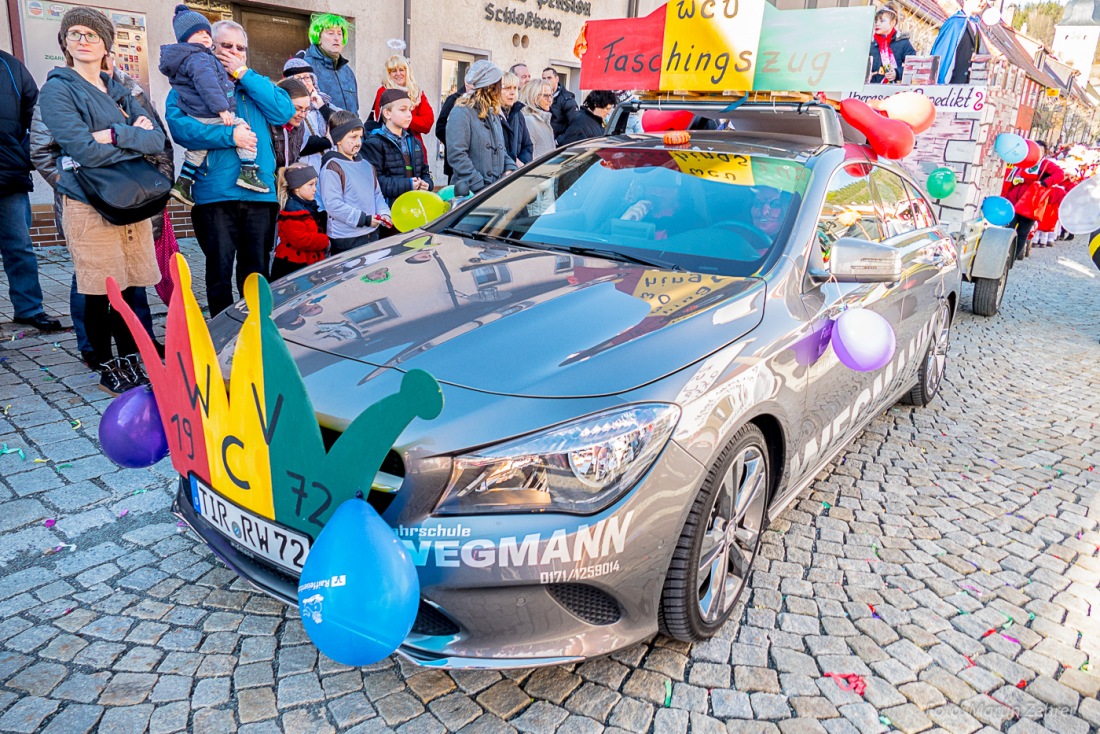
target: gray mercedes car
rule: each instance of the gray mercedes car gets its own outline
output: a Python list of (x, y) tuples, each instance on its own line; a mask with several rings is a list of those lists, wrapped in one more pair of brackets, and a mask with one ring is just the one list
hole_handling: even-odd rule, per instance
[[(922, 406), (934, 398), (943, 378), (960, 280), (953, 243), (918, 186), (894, 165), (868, 160), (832, 108), (823, 105), (744, 107), (699, 106), (689, 141), (659, 134), (613, 135), (557, 150), (481, 192), (428, 226), (316, 264), (274, 284), (275, 320), (302, 374), (324, 436), (331, 443), (368, 405), (395, 391), (404, 372), (417, 367), (441, 384), (445, 406), (436, 420), (413, 422), (394, 445), (367, 498), (406, 546), (418, 569), (422, 595), (418, 619), (399, 652), (426, 667), (514, 668), (567, 663), (616, 651), (661, 631), (685, 642), (708, 639), (726, 623), (749, 579), (763, 530), (872, 419), (899, 399)], [(204, 513), (184, 478), (174, 509), (234, 571), (265, 592), (293, 605), (304, 554), (284, 558), (234, 535)], [(870, 308), (891, 323), (898, 343), (891, 362), (877, 371), (857, 372), (841, 363), (829, 341), (834, 320), (847, 308)], [(214, 319), (210, 329), (224, 361), (245, 316), (243, 303)]]

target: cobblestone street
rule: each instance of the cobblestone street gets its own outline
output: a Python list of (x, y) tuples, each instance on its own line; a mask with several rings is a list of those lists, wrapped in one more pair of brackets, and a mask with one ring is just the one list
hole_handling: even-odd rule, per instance
[[(944, 391), (926, 410), (897, 405), (878, 418), (766, 533), (751, 585), (721, 636), (695, 647), (661, 638), (580, 665), (514, 672), (424, 670), (396, 657), (361, 670), (320, 658), (292, 609), (252, 591), (182, 528), (169, 511), (177, 480), (167, 460), (148, 470), (119, 470), (97, 450), (97, 421), (110, 400), (80, 361), (73, 334), (45, 335), (11, 324), (6, 280), (0, 278), (0, 574), (0, 731), (56, 734), (168, 732), (536, 732), (850, 732), (921, 731), (1083, 734), (1100, 729), (1100, 317), (1100, 277), (1078, 240), (1039, 250), (1013, 270), (1001, 314), (991, 320), (970, 314), (971, 287), (964, 286)], [(66, 313), (71, 268), (64, 248), (51, 248), (40, 256), (49, 312)], [(198, 276), (201, 257), (191, 240), (182, 244)], [(845, 691), (844, 674), (861, 675), (867, 686)], [(149, 289), (159, 326), (165, 309)]]

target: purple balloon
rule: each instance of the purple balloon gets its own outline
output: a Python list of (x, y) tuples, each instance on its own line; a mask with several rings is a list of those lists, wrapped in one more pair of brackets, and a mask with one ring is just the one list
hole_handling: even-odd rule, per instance
[(130, 389), (113, 400), (101, 418), (98, 431), (99, 438), (104, 454), (115, 463), (125, 468), (145, 468), (153, 465), (168, 455), (168, 444), (154, 394), (147, 386)]
[(864, 308), (846, 309), (836, 320), (831, 337), (831, 343), (840, 361), (846, 366), (856, 371), (867, 372), (882, 368), (892, 359), (896, 348), (896, 338), (893, 328), (887, 320), (874, 311)]

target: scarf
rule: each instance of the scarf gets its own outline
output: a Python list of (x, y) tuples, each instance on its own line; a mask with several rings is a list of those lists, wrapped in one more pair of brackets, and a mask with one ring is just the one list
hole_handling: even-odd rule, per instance
[(888, 34), (884, 35), (878, 34), (874, 34), (873, 38), (877, 45), (880, 54), (881, 62), (881, 66), (885, 68), (896, 68), (896, 62), (891, 50), (890, 45), (897, 35), (897, 29), (893, 28)]
[[(319, 230), (323, 233), (326, 231), (327, 223), (327, 213), (320, 208), (316, 200), (308, 201), (299, 197), (295, 192), (288, 193), (288, 204), (291, 200), (301, 208), (309, 212), (318, 226)], [(289, 206), (284, 209), (291, 210)]]

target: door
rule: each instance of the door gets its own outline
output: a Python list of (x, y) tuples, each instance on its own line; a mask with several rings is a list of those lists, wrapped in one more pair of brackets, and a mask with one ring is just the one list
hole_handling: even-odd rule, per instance
[[(809, 368), (807, 420), (812, 423), (812, 440), (804, 452), (806, 469), (812, 469), (816, 461), (809, 457), (815, 454), (820, 459), (837, 449), (852, 429), (870, 417), (898, 382), (891, 364), (875, 372), (857, 372), (842, 364), (831, 346), (826, 346)], [(841, 237), (854, 237), (876, 242), (883, 240), (883, 225), (878, 216), (878, 206), (867, 177), (855, 177), (839, 168), (833, 175), (818, 219), (816, 241), (811, 244), (810, 267), (819, 272), (828, 272), (829, 247)], [(802, 296), (812, 331), (826, 335), (831, 333), (832, 324), (846, 308), (865, 308), (873, 310), (894, 325), (900, 321), (902, 294), (899, 284), (869, 284), (839, 283), (830, 279), (807, 276)]]
[[(309, 15), (278, 11), (266, 12), (255, 9), (239, 11), (239, 21), (246, 31), (248, 38), (248, 61), (251, 68), (274, 81), (281, 80), (283, 66), (288, 59), (309, 46), (308, 30), (310, 21)], [(350, 59), (354, 50), (350, 48), (343, 53)]]
[(900, 285), (902, 292), (900, 321), (894, 324), (898, 353), (910, 356), (901, 373), (914, 379), (929, 335), (924, 329), (932, 320), (943, 292), (941, 270), (945, 262), (940, 235), (926, 220), (927, 203), (903, 178), (894, 172), (876, 165), (869, 176), (876, 195), (876, 206), (880, 220), (883, 224), (884, 243), (895, 247), (901, 254), (903, 275)]
[[(442, 109), (443, 103), (451, 94), (465, 89), (464, 78), (471, 65), (477, 60), (488, 59), (488, 54), (474, 51), (464, 51), (452, 50), (444, 48), (442, 53), (441, 70), (440, 97), (434, 109), (438, 111)], [(433, 176), (437, 176), (437, 180), (443, 180), (442, 167), (445, 156), (445, 145), (437, 140), (437, 147), (433, 169)]]

